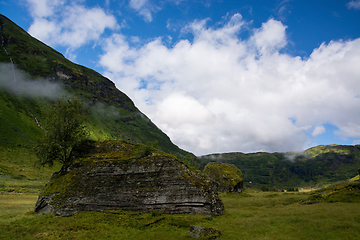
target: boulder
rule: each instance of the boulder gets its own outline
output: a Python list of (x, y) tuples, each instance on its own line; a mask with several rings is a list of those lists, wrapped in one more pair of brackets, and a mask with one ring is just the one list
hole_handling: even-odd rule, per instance
[(208, 176), (211, 180), (215, 181), (218, 185), (220, 193), (221, 192), (234, 192), (241, 193), (243, 190), (243, 177), (242, 173), (235, 165), (231, 164), (221, 163), (215, 162), (211, 162), (206, 165), (203, 171), (204, 174)]
[(188, 237), (192, 238), (196, 238), (196, 239), (200, 238), (213, 239), (220, 237), (222, 235), (220, 231), (215, 229), (206, 227), (198, 226), (190, 226), (190, 232), (188, 236)]
[(129, 210), (147, 212), (151, 210), (160, 210), (165, 213), (198, 214), (216, 216), (221, 214), (224, 208), (222, 202), (218, 197), (216, 185), (188, 168), (172, 156), (153, 149), (122, 141), (114, 141), (110, 142), (90, 142), (85, 146), (79, 147), (73, 151), (74, 160), (72, 164), (52, 176), (47, 184), (41, 192), (35, 207), (35, 213), (54, 213), (61, 216), (69, 216), (80, 211)]

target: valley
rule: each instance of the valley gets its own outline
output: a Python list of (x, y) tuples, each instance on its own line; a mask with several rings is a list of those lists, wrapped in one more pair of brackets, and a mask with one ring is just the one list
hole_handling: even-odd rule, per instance
[[(126, 94), (117, 89), (111, 80), (90, 69), (71, 62), (60, 53), (32, 37), (4, 15), (0, 15), (0, 31), (2, 43), (0, 50), (0, 223), (0, 239), (116, 239), (120, 236), (125, 239), (187, 239), (190, 226), (197, 225), (214, 228), (222, 233), (221, 239), (344, 239), (357, 239), (360, 233), (360, 195), (358, 171), (360, 167), (360, 145), (325, 145), (313, 147), (301, 152), (216, 153), (202, 156), (197, 156), (175, 145), (165, 133), (140, 111)], [(151, 159), (166, 157), (168, 162), (179, 164), (185, 169), (208, 181), (203, 171), (208, 163), (227, 163), (240, 169), (236, 177), (242, 183), (234, 190), (242, 193), (218, 193), (225, 209), (221, 216), (206, 216), (195, 214), (165, 214), (160, 211), (141, 211), (107, 210), (78, 212), (68, 217), (58, 217), (53, 214), (34, 214), (34, 207), (40, 193), (54, 173), (60, 174), (61, 165), (58, 161), (51, 167), (39, 165), (35, 147), (44, 134), (44, 113), (63, 95), (79, 98), (92, 112), (86, 125), (89, 132), (89, 139), (99, 145), (103, 142), (119, 142), (132, 150), (120, 156), (109, 152), (96, 152), (86, 159), (79, 156), (76, 163), (107, 164), (115, 169), (113, 161), (134, 161), (140, 159), (145, 163), (134, 172), (140, 176), (145, 170), (152, 172), (162, 162), (148, 166)], [(196, 184), (204, 186), (203, 182), (196, 183), (189, 177), (183, 188), (189, 188)], [(180, 175), (168, 180), (176, 185)], [(295, 191), (301, 188), (321, 190), (315, 191)], [(156, 145), (156, 149), (147, 153), (147, 147)], [(123, 163), (123, 173), (132, 167)], [(137, 195), (137, 185), (140, 181), (133, 183)], [(162, 172), (164, 179), (170, 173)], [(142, 178), (143, 183), (148, 182), (148, 178)], [(58, 189), (52, 189), (52, 193), (56, 194)], [(100, 157), (101, 153), (105, 156), (103, 161)], [(102, 179), (97, 187), (101, 189)]]

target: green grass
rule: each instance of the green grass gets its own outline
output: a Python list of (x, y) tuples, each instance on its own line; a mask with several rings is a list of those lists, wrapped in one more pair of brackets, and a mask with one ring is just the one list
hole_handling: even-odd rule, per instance
[[(2, 193), (0, 196), (0, 225), (13, 222), (20, 219), (32, 218), (34, 215), (34, 204), (37, 199), (37, 194), (15, 194), (11, 193), (11, 194), (7, 193), (7, 194)], [(0, 236), (1, 239), (4, 236)]]
[(33, 147), (35, 142), (43, 133), (41, 128), (39, 128), (36, 122), (36, 119), (41, 120), (41, 112), (40, 107), (47, 103), (35, 98), (31, 99), (23, 97), (18, 96), (16, 97), (0, 89), (0, 124), (1, 128), (0, 133), (0, 146), (21, 146), (29, 148)]
[(35, 154), (31, 149), (20, 147), (12, 148), (0, 147), (0, 191), (4, 191), (9, 192), (13, 191), (16, 192), (28, 192), (39, 193), (40, 189), (45, 185), (51, 175), (55, 172), (60, 170), (61, 164), (57, 163), (51, 168), (47, 167), (37, 167), (36, 164), (37, 158)]
[(358, 175), (354, 177), (349, 180), (353, 182), (354, 181), (359, 181), (360, 179), (360, 175)]
[(360, 220), (359, 215), (355, 212), (360, 210), (360, 204), (351, 204), (341, 203), (333, 204), (325, 203), (310, 205), (302, 205), (298, 202), (309, 197), (305, 194), (293, 193), (257, 193), (245, 198), (241, 198), (234, 196), (223, 196), (226, 211), (226, 215), (214, 219), (213, 227), (222, 231), (224, 239), (355, 239), (360, 231), (356, 228), (360, 226)]
[(225, 213), (218, 217), (209, 217), (197, 215), (175, 215), (149, 214), (123, 211), (114, 211), (102, 213), (98, 212), (86, 212), (78, 213), (71, 217), (54, 217), (54, 215), (37, 215), (32, 212), (37, 198), (37, 194), (0, 194), (0, 239), (158, 239), (188, 239), (189, 225), (197, 225), (211, 227), (221, 231), (222, 235), (219, 239), (358, 239), (360, 232), (360, 203), (346, 203), (342, 202), (330, 203), (326, 202), (308, 205), (303, 205), (299, 203), (309, 198), (309, 194), (301, 193), (287, 193), (257, 192), (246, 190), (245, 193), (239, 194), (234, 193), (221, 195), (225, 208)]
[(322, 202), (341, 202), (356, 203), (360, 203), (360, 184), (357, 182), (341, 182), (330, 186), (326, 188), (320, 189), (316, 191), (312, 192), (311, 197), (310, 195), (309, 201)]
[(341, 145), (338, 145), (335, 144), (331, 145), (320, 145), (306, 150), (305, 152), (311, 156), (314, 157), (318, 156), (318, 155), (331, 152), (332, 153), (336, 153), (344, 155), (348, 155), (352, 152), (350, 150), (345, 148)]

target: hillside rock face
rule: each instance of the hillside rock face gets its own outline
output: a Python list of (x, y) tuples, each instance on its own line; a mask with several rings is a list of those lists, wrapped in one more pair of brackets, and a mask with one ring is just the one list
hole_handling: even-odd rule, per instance
[(82, 157), (75, 160), (73, 164), (52, 176), (49, 182), (42, 191), (35, 206), (35, 213), (53, 213), (63, 216), (69, 216), (80, 211), (91, 211), (114, 210), (118, 209), (148, 212), (152, 209), (158, 209), (166, 213), (199, 214), (216, 216), (222, 214), (224, 207), (217, 194), (217, 188), (212, 182), (191, 171), (184, 165), (170, 155), (153, 152), (147, 156), (133, 157), (139, 152), (133, 144), (121, 142), (102, 143), (98, 142), (87, 148), (88, 154), (81, 153)]
[(213, 162), (207, 164), (203, 172), (212, 180), (219, 184), (219, 192), (237, 192), (239, 193), (243, 191), (243, 177), (242, 173), (235, 165), (223, 163)]

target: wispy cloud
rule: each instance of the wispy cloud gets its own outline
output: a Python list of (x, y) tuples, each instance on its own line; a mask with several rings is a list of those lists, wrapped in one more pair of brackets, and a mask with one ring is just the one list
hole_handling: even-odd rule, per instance
[(285, 21), (287, 17), (291, 12), (291, 7), (290, 3), (294, 0), (283, 0), (277, 5), (275, 10), (277, 18), (283, 21)]
[(322, 134), (326, 132), (326, 130), (324, 126), (322, 125), (320, 126), (316, 126), (313, 131), (312, 136), (314, 136), (314, 137)]
[(143, 17), (145, 21), (150, 22), (153, 20), (152, 13), (156, 12), (160, 10), (160, 7), (156, 6), (153, 2), (152, 4), (149, 0), (130, 0), (129, 5), (132, 8), (136, 11), (137, 11), (139, 15)]
[(354, 1), (350, 1), (347, 5), (349, 9), (351, 9), (360, 10), (360, 0), (352, 0)]

